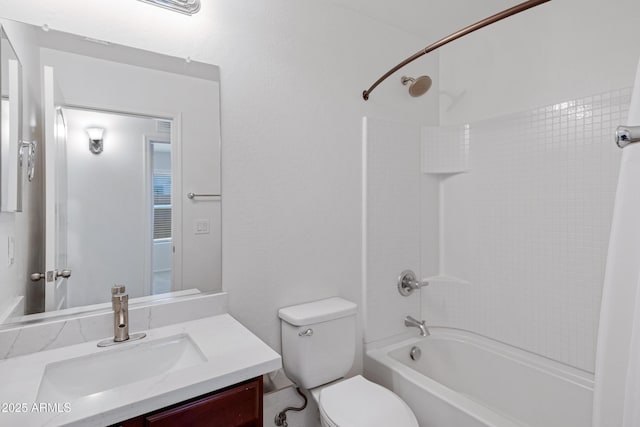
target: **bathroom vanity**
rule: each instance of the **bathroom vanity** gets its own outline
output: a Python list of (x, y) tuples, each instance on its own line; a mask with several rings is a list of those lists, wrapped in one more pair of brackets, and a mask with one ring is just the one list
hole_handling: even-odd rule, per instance
[(220, 420), (219, 426), (262, 426), (262, 375), (281, 368), (281, 357), (227, 313), (205, 318), (147, 330), (147, 338), (102, 349), (97, 346), (98, 340), (34, 353), (5, 360), (0, 366), (0, 375), (3, 379), (3, 386), (0, 390), (0, 402), (13, 403), (14, 410), (0, 413), (0, 425), (43, 426), (73, 425), (77, 426), (94, 425), (151, 426), (200, 425), (196, 420)]
[(233, 386), (188, 401), (119, 423), (115, 424), (114, 427), (166, 427), (187, 425), (193, 427), (217, 425), (228, 427), (262, 427), (263, 423), (263, 387), (262, 376)]

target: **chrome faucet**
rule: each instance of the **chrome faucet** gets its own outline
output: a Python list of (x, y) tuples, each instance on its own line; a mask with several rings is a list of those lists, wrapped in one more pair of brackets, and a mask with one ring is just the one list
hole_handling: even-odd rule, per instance
[(425, 320), (419, 321), (411, 316), (406, 316), (405, 320), (404, 321), (404, 325), (407, 327), (416, 327), (420, 329), (420, 335), (424, 337), (430, 335), (430, 333), (428, 329), (425, 324)]
[(400, 294), (405, 297), (410, 295), (416, 290), (429, 285), (429, 281), (422, 281), (418, 280), (415, 273), (411, 270), (404, 270), (398, 278), (397, 283), (397, 288)]
[(114, 335), (113, 339), (107, 339), (99, 342), (97, 347), (104, 347), (132, 340), (136, 340), (144, 338), (147, 334), (143, 333), (139, 333), (129, 336), (128, 307), (128, 295), (125, 286), (119, 285), (115, 285), (111, 288), (112, 298), (112, 306), (114, 313)]
[(125, 341), (129, 339), (128, 310), (128, 296), (125, 286), (116, 285), (111, 288), (112, 296), (112, 305), (114, 312), (114, 342), (120, 342)]

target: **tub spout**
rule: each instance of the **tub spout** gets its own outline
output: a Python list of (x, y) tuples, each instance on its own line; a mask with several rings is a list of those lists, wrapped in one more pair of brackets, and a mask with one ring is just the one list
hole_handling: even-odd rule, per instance
[(420, 335), (424, 337), (430, 335), (430, 333), (428, 329), (425, 324), (425, 320), (419, 321), (411, 316), (407, 316), (404, 321), (405, 326), (408, 327), (416, 327), (420, 329)]

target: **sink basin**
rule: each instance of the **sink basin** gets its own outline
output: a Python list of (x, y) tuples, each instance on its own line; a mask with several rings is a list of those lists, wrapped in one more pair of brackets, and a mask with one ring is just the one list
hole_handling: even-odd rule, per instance
[(37, 396), (37, 402), (73, 401), (77, 398), (94, 394), (135, 382), (193, 366), (208, 361), (203, 353), (187, 334), (180, 334), (160, 339), (120, 344), (108, 350), (97, 350), (94, 354), (52, 363), (46, 365)]

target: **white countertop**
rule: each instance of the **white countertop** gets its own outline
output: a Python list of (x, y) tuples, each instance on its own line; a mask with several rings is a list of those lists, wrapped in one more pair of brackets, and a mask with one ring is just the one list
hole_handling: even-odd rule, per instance
[[(70, 425), (77, 426), (103, 426), (119, 422), (219, 389), (250, 379), (281, 368), (282, 364), (280, 355), (273, 350), (228, 314), (216, 316), (145, 331), (148, 336), (142, 340), (100, 349), (96, 345), (99, 340), (0, 361), (0, 425), (21, 427)], [(82, 397), (70, 402), (35, 402), (44, 371), (47, 364), (87, 355), (110, 351), (179, 334), (188, 334), (206, 357), (206, 362), (176, 371), (134, 382), (109, 390)]]

